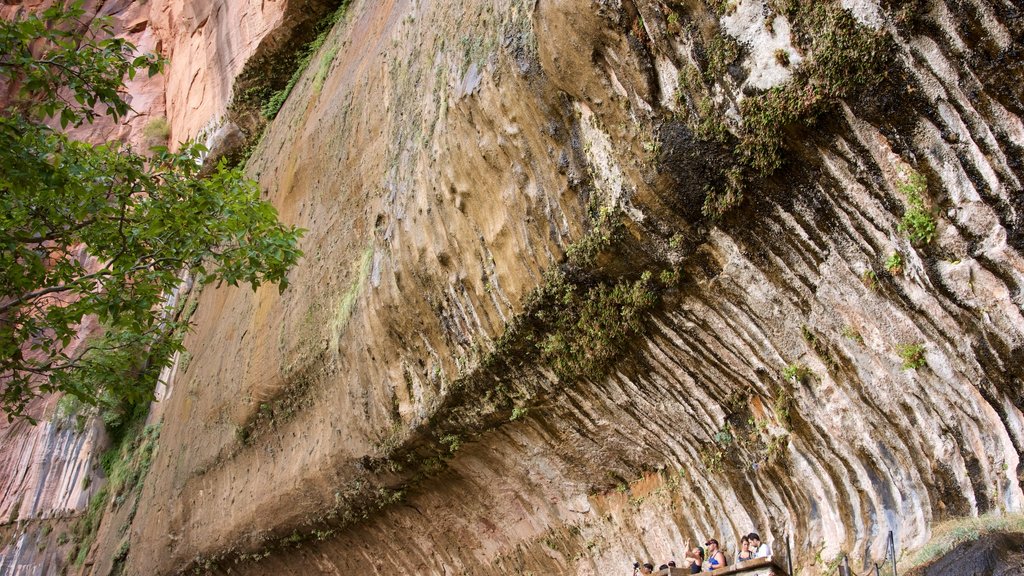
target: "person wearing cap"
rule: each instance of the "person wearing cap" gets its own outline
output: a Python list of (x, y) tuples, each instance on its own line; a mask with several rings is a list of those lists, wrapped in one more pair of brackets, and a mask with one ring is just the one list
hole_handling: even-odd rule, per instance
[(760, 536), (756, 533), (752, 532), (748, 536), (749, 543), (753, 558), (766, 558), (772, 556), (772, 552), (770, 546), (766, 543), (762, 543)]
[(707, 560), (705, 567), (707, 571), (715, 570), (726, 566), (726, 560), (724, 555), (720, 549), (718, 541), (711, 537), (705, 544), (707, 551)]

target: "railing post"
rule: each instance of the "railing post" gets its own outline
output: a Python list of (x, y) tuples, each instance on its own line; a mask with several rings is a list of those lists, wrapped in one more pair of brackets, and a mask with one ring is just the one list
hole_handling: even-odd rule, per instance
[(788, 572), (790, 576), (793, 576), (793, 565), (791, 548), (791, 535), (787, 535), (786, 543), (787, 549), (787, 560)]
[(897, 576), (896, 555), (895, 545), (894, 538), (894, 533), (890, 529), (888, 536), (888, 545), (887, 554), (890, 558), (892, 563), (892, 576)]
[(849, 566), (848, 560), (848, 556), (844, 554), (841, 563), (839, 567), (839, 576), (851, 576), (851, 572)]

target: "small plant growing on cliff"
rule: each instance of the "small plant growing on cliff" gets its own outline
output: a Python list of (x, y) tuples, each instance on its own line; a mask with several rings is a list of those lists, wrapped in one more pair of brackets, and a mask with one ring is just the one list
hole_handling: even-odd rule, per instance
[(899, 227), (914, 243), (926, 244), (932, 241), (936, 232), (936, 220), (925, 204), (925, 195), (927, 191), (927, 181), (921, 173), (906, 165), (903, 177), (898, 187), (900, 192), (906, 197), (907, 207)]
[[(317, 25), (319, 32), (306, 46), (299, 48), (293, 57), (295, 67), (286, 85), (276, 91), (271, 92), (260, 106), (260, 113), (268, 120), (274, 119), (295, 86), (308, 67), (314, 56), (324, 44), (330, 31), (347, 8), (347, 2), (342, 2), (336, 11)], [(331, 49), (321, 61), (320, 67), (314, 80), (314, 91), (318, 93), (326, 76), (330, 65), (337, 53), (337, 49)], [(267, 93), (267, 86), (255, 89), (258, 94)]]
[(740, 53), (740, 45), (735, 39), (726, 34), (717, 34), (708, 42), (705, 50), (707, 59), (707, 64), (702, 74), (705, 81), (709, 83), (714, 81), (724, 74), (727, 69), (738, 57)]
[(733, 443), (733, 436), (727, 425), (723, 427), (714, 434), (713, 439), (715, 443), (723, 446), (727, 446)]
[(698, 454), (704, 468), (710, 473), (717, 473), (722, 471), (726, 453), (724, 449), (716, 444), (712, 443), (699, 447)]
[(681, 279), (681, 271), (677, 268), (662, 270), (659, 274), (659, 281), (664, 287), (669, 287), (678, 285)]
[(927, 362), (925, 356), (925, 349), (923, 345), (919, 344), (900, 345), (897, 349), (897, 353), (901, 359), (903, 369), (917, 369), (926, 366)]
[(440, 442), (447, 447), (448, 452), (452, 454), (456, 453), (460, 449), (461, 445), (461, 439), (458, 435), (452, 434), (448, 434), (440, 437)]
[(170, 135), (170, 125), (166, 118), (162, 117), (158, 117), (150, 120), (146, 125), (143, 132), (150, 147), (164, 145), (166, 144)]
[(872, 270), (869, 269), (864, 271), (861, 275), (861, 281), (863, 285), (867, 288), (872, 291), (876, 290), (878, 286), (877, 279), (877, 274)]
[(864, 340), (861, 334), (854, 326), (850, 325), (843, 326), (842, 334), (844, 337), (852, 340), (860, 344), (863, 344)]
[(903, 272), (904, 261), (902, 255), (897, 251), (895, 251), (885, 260), (885, 268), (891, 275), (896, 276), (901, 275)]
[(774, 416), (779, 425), (788, 430), (792, 430), (792, 413), (794, 405), (793, 398), (785, 388), (778, 386), (773, 392), (771, 408)]
[(667, 23), (668, 31), (673, 34), (678, 34), (681, 32), (681, 28), (678, 13), (673, 12), (668, 15), (667, 19)]
[(734, 440), (734, 436), (728, 424), (728, 422), (713, 434), (710, 442), (700, 447), (698, 453), (705, 468), (708, 472), (715, 473), (720, 472), (723, 468), (727, 453)]
[(806, 366), (802, 364), (790, 364), (781, 371), (784, 379), (799, 383), (804, 381), (813, 375), (813, 372)]

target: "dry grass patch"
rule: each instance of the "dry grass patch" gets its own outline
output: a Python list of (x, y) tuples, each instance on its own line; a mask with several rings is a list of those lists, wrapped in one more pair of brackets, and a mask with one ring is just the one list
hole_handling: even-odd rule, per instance
[(1024, 514), (1010, 514), (1006, 515), (987, 515), (979, 517), (960, 518), (940, 523), (933, 529), (931, 541), (917, 551), (904, 556), (898, 564), (899, 573), (903, 574), (931, 563), (963, 543), (973, 541), (988, 533), (999, 532), (1017, 532), (1024, 533)]

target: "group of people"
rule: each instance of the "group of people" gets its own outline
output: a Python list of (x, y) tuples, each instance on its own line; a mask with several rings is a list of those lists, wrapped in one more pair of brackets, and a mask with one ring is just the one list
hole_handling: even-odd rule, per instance
[(740, 549), (736, 557), (737, 563), (756, 558), (764, 558), (772, 556), (772, 552), (768, 543), (762, 542), (760, 536), (754, 531), (749, 534), (741, 537), (740, 542)]
[[(698, 546), (691, 548), (686, 544), (687, 551), (680, 565), (673, 560), (661, 565), (658, 570), (664, 570), (670, 568), (680, 568), (684, 570), (689, 570), (690, 575), (719, 569), (728, 565), (726, 557), (716, 538), (706, 540), (704, 547)], [(773, 554), (768, 543), (762, 541), (758, 533), (753, 532), (740, 537), (740, 548), (735, 557), (735, 563), (743, 562), (754, 559), (769, 557)], [(644, 575), (653, 574), (655, 570), (652, 563), (641, 564), (637, 562), (634, 566), (634, 574), (640, 574)]]

